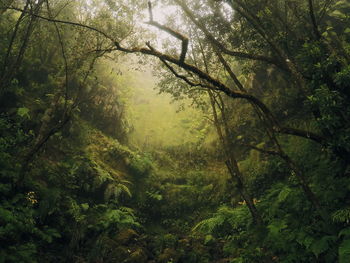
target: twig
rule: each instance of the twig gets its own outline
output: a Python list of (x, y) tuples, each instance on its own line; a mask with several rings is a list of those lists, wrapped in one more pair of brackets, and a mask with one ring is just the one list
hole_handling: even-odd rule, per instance
[(114, 39), (103, 31), (88, 25), (83, 24), (76, 22), (62, 20), (58, 19), (54, 19), (46, 17), (33, 13), (29, 11), (26, 11), (22, 9), (14, 7), (10, 7), (6, 9), (15, 10), (24, 13), (26, 13), (30, 15), (50, 22), (54, 22), (64, 24), (76, 26), (88, 29), (96, 32), (102, 35), (108, 39), (114, 42), (115, 42), (115, 39)]

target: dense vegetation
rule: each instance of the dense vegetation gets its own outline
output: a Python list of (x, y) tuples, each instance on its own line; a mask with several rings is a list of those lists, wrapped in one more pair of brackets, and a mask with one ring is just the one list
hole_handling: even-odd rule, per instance
[(350, 3), (346, 0), (231, 0), (160, 1), (156, 3), (130, 0), (117, 1), (101, 0), (0, 0), (0, 262), (127, 262), (131, 263), (318, 262), (350, 262)]

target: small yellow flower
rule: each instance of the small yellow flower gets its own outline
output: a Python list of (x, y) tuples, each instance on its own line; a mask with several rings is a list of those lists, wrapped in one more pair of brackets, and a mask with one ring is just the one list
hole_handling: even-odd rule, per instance
[[(256, 204), (260, 202), (261, 201), (255, 198), (253, 198), (253, 203)], [(239, 205), (246, 205), (246, 201), (245, 200), (241, 202), (238, 202)]]
[(26, 198), (31, 204), (35, 204), (39, 202), (38, 201), (36, 198), (35, 192), (31, 191), (29, 193), (28, 191)]

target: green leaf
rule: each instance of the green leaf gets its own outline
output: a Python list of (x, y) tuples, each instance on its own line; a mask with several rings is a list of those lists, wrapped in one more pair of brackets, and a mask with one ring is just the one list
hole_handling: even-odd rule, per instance
[(338, 235), (338, 237), (346, 236), (344, 237), (350, 236), (350, 227), (346, 228), (345, 228), (340, 231)]
[(346, 18), (346, 15), (342, 12), (338, 10), (336, 10), (332, 12), (331, 15), (332, 16), (340, 18)]
[(282, 202), (286, 200), (288, 196), (291, 192), (291, 189), (287, 187), (283, 188), (281, 192), (279, 194), (277, 198), (278, 202)]
[(89, 209), (89, 204), (88, 203), (84, 203), (80, 205), (83, 210), (85, 211)]
[(334, 242), (336, 238), (333, 236), (325, 236), (320, 239), (315, 241), (311, 246), (311, 250), (316, 256), (317, 257), (322, 253), (328, 250), (329, 247), (329, 243)]
[(350, 208), (348, 207), (346, 207), (346, 208), (335, 211), (332, 215), (332, 218), (334, 222), (338, 222), (347, 223), (350, 221)]
[(130, 190), (126, 185), (122, 184), (118, 184), (118, 186), (116, 187), (118, 187), (130, 197), (132, 197), (132, 194)]
[(210, 235), (206, 235), (205, 237), (204, 244), (206, 244), (206, 245), (210, 243), (210, 242), (214, 240), (213, 236), (209, 234)]
[(314, 242), (314, 238), (310, 236), (308, 236), (304, 233), (300, 233), (297, 238), (297, 242), (300, 244), (304, 246), (308, 249), (309, 249), (309, 248)]
[(25, 107), (22, 107), (17, 109), (17, 113), (20, 117), (24, 117), (28, 119), (30, 119), (29, 110), (29, 109)]
[(271, 234), (274, 235), (278, 235), (279, 232), (287, 227), (287, 225), (285, 221), (281, 220), (277, 220), (273, 221), (270, 225), (269, 223), (268, 228)]
[(4, 209), (0, 207), (0, 218), (3, 224), (5, 221), (5, 223), (13, 221), (14, 217), (12, 213), (9, 210), (5, 209)]
[(339, 255), (339, 263), (346, 263), (350, 262), (350, 239), (346, 239), (348, 240), (344, 240), (339, 247), (338, 251)]

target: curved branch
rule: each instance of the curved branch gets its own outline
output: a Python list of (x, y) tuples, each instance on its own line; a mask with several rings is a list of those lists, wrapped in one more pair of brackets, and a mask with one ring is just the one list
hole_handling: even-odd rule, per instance
[(26, 13), (30, 15), (41, 19), (46, 21), (59, 23), (69, 25), (75, 26), (88, 29), (96, 32), (102, 35), (106, 38), (114, 42), (116, 40), (114, 39), (106, 33), (101, 30), (98, 29), (88, 25), (83, 24), (76, 22), (69, 21), (57, 19), (50, 18), (39, 15), (29, 11), (24, 10), (19, 8), (13, 7), (8, 7), (7, 9), (18, 11), (24, 13)]
[(189, 41), (187, 37), (180, 33), (172, 29), (153, 20), (152, 5), (150, 0), (148, 3), (148, 5), (150, 20), (150, 21), (146, 23), (148, 24), (158, 28), (159, 29), (166, 32), (176, 38), (182, 41), (182, 45), (180, 57), (180, 61), (184, 62), (188, 48)]
[(297, 136), (312, 140), (320, 144), (324, 144), (326, 140), (324, 137), (315, 133), (298, 129), (290, 127), (280, 127), (273, 129), (278, 133)]
[(178, 78), (183, 80), (189, 85), (193, 87), (197, 87), (208, 88), (208, 87), (200, 83), (195, 83), (191, 81), (185, 76), (181, 75), (178, 73), (176, 71), (171, 65), (164, 60), (162, 59), (160, 59), (167, 68)]
[(264, 149), (257, 147), (253, 145), (241, 143), (238, 145), (241, 145), (252, 149), (265, 154), (277, 156), (282, 157), (280, 158), (284, 159), (287, 157), (278, 151)]
[[(223, 92), (230, 97), (234, 98), (245, 99), (252, 102), (258, 106), (263, 112), (269, 112), (269, 110), (264, 103), (263, 104), (260, 100), (253, 96), (245, 93), (239, 92), (235, 92), (231, 90), (225, 85), (219, 81), (215, 79), (198, 68), (172, 56), (162, 53), (154, 49), (144, 48), (126, 48), (121, 46), (120, 43), (104, 32), (100, 30), (93, 27), (75, 22), (61, 20), (44, 17), (40, 15), (34, 14), (29, 12), (29, 14), (36, 17), (47, 21), (59, 23), (76, 26), (89, 29), (93, 31), (97, 32), (105, 37), (110, 40), (112, 40), (115, 45), (117, 50), (127, 53), (139, 53), (156, 57), (160, 59), (174, 64), (179, 66), (184, 69), (195, 74), (195, 75), (211, 84), (217, 90)], [(21, 12), (25, 11), (18, 8), (11, 7), (10, 9), (16, 10)]]
[[(39, 15), (28, 12), (31, 15), (50, 22), (53, 22), (76, 26), (92, 30), (102, 35), (108, 39), (113, 41), (115, 48), (108, 51), (116, 50), (117, 51), (121, 51), (125, 53), (139, 53), (156, 57), (160, 59), (164, 63), (163, 61), (169, 62), (174, 64), (196, 75), (200, 78), (208, 82), (213, 87), (202, 85), (206, 88), (214, 89), (212, 88), (215, 87), (215, 90), (220, 91), (224, 93), (228, 96), (232, 98), (244, 99), (249, 101), (256, 105), (261, 111), (270, 116), (270, 111), (266, 105), (261, 101), (257, 98), (249, 94), (242, 92), (233, 91), (225, 85), (219, 81), (202, 71), (198, 68), (172, 56), (162, 53), (154, 49), (144, 48), (126, 48), (121, 46), (119, 42), (116, 41), (110, 36), (106, 33), (100, 30), (93, 27), (75, 22), (61, 20), (44, 17)], [(312, 133), (299, 130), (291, 128), (283, 127), (275, 127), (276, 132), (294, 135), (306, 138), (308, 138), (320, 143), (325, 141), (325, 139), (318, 135)], [(10, 7), (9, 9), (18, 10), (16, 11), (26, 12), (18, 8)], [(197, 86), (202, 86), (195, 83), (191, 83)]]
[[(264, 112), (269, 121), (271, 122), (273, 131), (284, 134), (294, 135), (300, 137), (307, 138), (305, 139), (310, 139), (318, 143), (323, 144), (325, 140), (326, 139), (321, 136), (311, 132), (298, 129), (289, 127), (282, 127), (270, 110), (269, 112)], [(245, 92), (245, 89), (241, 82), (240, 82), (235, 74), (227, 62), (221, 54), (220, 52), (216, 52), (216, 54), (221, 62), (236, 85), (241, 92)]]

